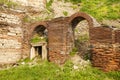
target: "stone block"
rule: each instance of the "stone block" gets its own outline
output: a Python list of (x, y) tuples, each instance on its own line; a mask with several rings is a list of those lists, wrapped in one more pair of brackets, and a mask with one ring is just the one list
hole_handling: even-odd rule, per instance
[(7, 35), (10, 36), (16, 36), (16, 33), (8, 32)]

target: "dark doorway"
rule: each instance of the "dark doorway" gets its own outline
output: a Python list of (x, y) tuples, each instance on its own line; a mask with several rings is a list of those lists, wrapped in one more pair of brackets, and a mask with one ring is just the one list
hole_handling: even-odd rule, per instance
[(42, 46), (38, 46), (38, 54), (42, 59)]
[(42, 46), (36, 46), (35, 48), (35, 52), (36, 56), (40, 56), (42, 59)]

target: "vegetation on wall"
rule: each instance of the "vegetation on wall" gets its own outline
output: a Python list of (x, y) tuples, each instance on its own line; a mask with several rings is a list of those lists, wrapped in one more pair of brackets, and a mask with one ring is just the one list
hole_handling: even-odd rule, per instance
[(63, 11), (64, 16), (68, 16), (68, 12), (67, 11)]
[(46, 4), (46, 8), (50, 14), (51, 11), (52, 13), (52, 8), (51, 8), (53, 1), (54, 0), (49, 0)]
[(37, 35), (33, 36), (33, 38), (31, 39), (31, 43), (35, 43), (42, 42), (46, 42), (48, 40), (44, 37), (40, 37), (39, 35)]
[(3, 5), (9, 8), (13, 8), (17, 6), (18, 4), (9, 0), (0, 0), (0, 5)]
[(74, 47), (70, 53), (71, 56), (75, 56), (73, 55), (77, 54), (78, 50), (78, 48)]

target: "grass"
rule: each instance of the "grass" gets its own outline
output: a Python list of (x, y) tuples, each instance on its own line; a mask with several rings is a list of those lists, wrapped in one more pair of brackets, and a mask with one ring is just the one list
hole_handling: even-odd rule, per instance
[(18, 67), (0, 71), (0, 80), (119, 80), (120, 78), (120, 72), (111, 72), (105, 73), (97, 69), (93, 68), (90, 66), (86, 67), (84, 70), (78, 69), (80, 70), (75, 70), (73, 69), (73, 65), (70, 61), (66, 62), (64, 66), (63, 67), (59, 67), (59, 66), (49, 62), (45, 61), (46, 62), (42, 62), (34, 66), (30, 66), (26, 64), (24, 65), (22, 65)]
[(42, 42), (46, 42), (47, 40), (48, 39), (44, 37), (42, 38), (37, 34), (36, 36), (35, 34), (31, 40), (31, 43), (35, 43)]
[(99, 21), (101, 21), (107, 19), (113, 20), (118, 19), (120, 19), (120, 0), (63, 0), (66, 2), (70, 2), (77, 5), (79, 4), (80, 6), (80, 11), (85, 12), (91, 15), (97, 19)]
[(54, 0), (49, 0), (46, 4), (46, 8), (48, 11), (48, 13), (52, 12), (52, 8), (51, 8), (53, 1)]
[(118, 0), (89, 0), (91, 1), (87, 0), (82, 0), (81, 3), (82, 1), (81, 6), (83, 7), (79, 10), (85, 12), (91, 15), (96, 18), (96, 19), (102, 21), (100, 20), (109, 19), (119, 19), (120, 17), (120, 10), (119, 5), (120, 7), (120, 1)]

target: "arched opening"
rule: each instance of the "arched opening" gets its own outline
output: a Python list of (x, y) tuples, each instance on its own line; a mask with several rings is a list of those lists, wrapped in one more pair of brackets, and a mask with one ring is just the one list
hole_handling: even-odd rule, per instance
[(48, 36), (48, 31), (45, 26), (41, 25), (37, 25), (39, 26), (34, 27), (34, 29), (33, 29), (30, 41), (30, 43), (32, 47), (31, 48), (30, 55), (30, 59), (34, 59), (33, 58), (38, 56), (39, 57), (43, 60), (46, 60), (47, 58), (47, 50)]
[(92, 27), (93, 27), (93, 23), (92, 18), (88, 15), (84, 13), (75, 13), (77, 14), (73, 14), (70, 18), (70, 24), (72, 28), (73, 32), (73, 36), (74, 42), (73, 40), (74, 46), (72, 50), (72, 52), (74, 52), (81, 56), (83, 59), (89, 59), (90, 58), (89, 49), (88, 51), (89, 47), (88, 49), (89, 45), (89, 37), (90, 39), (89, 34), (89, 28)]
[(81, 18), (78, 17), (76, 18), (72, 21), (73, 35), (74, 33), (73, 37), (74, 35), (74, 48), (72, 48), (78, 52), (76, 53), (82, 57), (82, 58), (86, 59), (88, 56), (88, 52), (89, 38), (89, 26), (87, 20), (84, 20), (86, 19), (79, 17)]

